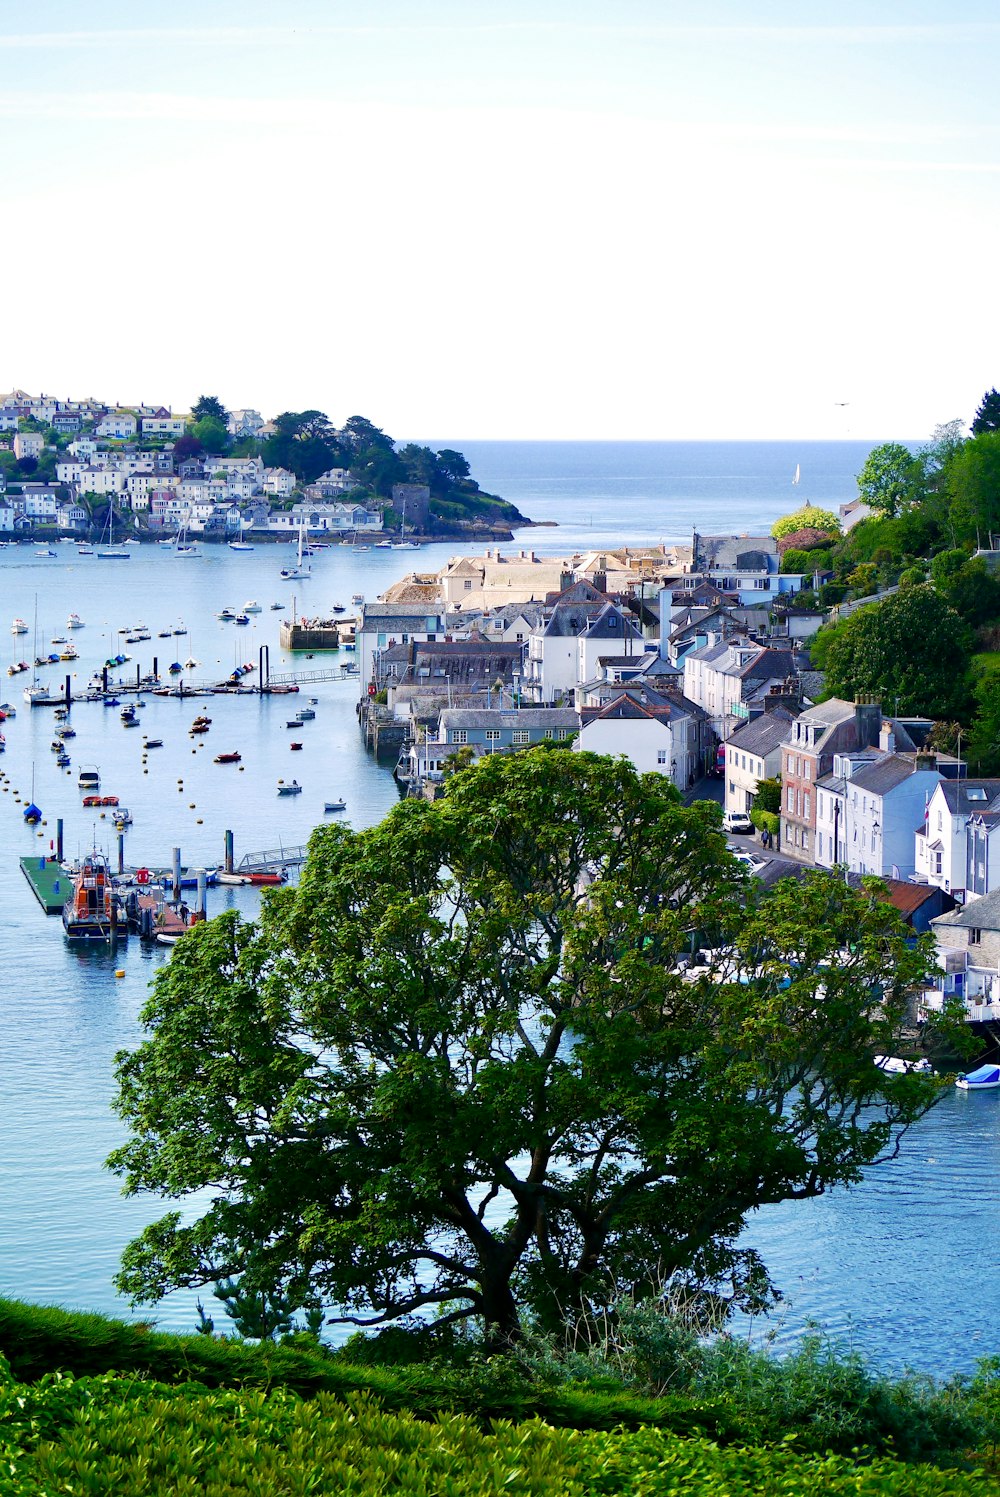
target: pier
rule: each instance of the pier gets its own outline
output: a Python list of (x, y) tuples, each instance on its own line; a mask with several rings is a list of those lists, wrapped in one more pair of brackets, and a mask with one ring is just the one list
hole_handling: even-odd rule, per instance
[(296, 847), (245, 854), (234, 870), (237, 875), (249, 877), (255, 874), (275, 873), (289, 867), (302, 865), (306, 861), (307, 847), (301, 845)]
[(57, 859), (43, 856), (19, 858), (20, 868), (39, 903), (47, 915), (59, 915), (72, 892), (72, 880)]

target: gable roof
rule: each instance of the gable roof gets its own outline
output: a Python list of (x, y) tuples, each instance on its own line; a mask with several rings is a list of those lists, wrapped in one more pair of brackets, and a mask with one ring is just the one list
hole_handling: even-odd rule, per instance
[(791, 725), (794, 721), (794, 715), (785, 708), (778, 707), (762, 714), (734, 732), (726, 742), (738, 749), (763, 757), (788, 741)]

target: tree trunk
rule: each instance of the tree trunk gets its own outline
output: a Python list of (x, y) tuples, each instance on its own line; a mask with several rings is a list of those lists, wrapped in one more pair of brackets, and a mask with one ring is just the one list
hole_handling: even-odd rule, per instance
[(517, 1304), (510, 1287), (509, 1276), (502, 1271), (494, 1270), (484, 1275), (481, 1285), (481, 1312), (483, 1319), (486, 1348), (491, 1353), (502, 1351), (519, 1340), (522, 1334)]

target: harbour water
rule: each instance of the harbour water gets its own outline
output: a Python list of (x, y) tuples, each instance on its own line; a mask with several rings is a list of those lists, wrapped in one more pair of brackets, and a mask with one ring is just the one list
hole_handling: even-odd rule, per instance
[[(75, 546), (57, 545), (52, 560), (21, 546), (0, 551), (0, 696), (17, 706), (0, 766), (0, 1115), (0, 1292), (34, 1301), (152, 1317), (162, 1326), (186, 1330), (195, 1324), (194, 1293), (177, 1293), (152, 1310), (130, 1311), (111, 1285), (123, 1244), (164, 1208), (155, 1200), (124, 1200), (102, 1161), (122, 1135), (111, 1109), (113, 1053), (139, 1040), (138, 1016), (151, 974), (169, 953), (132, 941), (117, 956), (68, 950), (57, 919), (45, 919), (17, 865), (18, 857), (45, 854), (62, 815), (70, 855), (98, 843), (114, 853), (114, 831), (98, 813), (83, 811), (75, 775), (82, 764), (100, 767), (104, 792), (117, 794), (135, 818), (125, 838), (128, 863), (164, 863), (175, 845), (191, 865), (220, 863), (225, 829), (235, 832), (237, 853), (304, 843), (329, 799), (343, 797), (352, 826), (374, 825), (397, 799), (393, 779), (362, 748), (354, 716), (357, 678), (318, 683), (296, 697), (177, 700), (146, 696), (141, 730), (123, 728), (117, 710), (84, 703), (72, 709), (71, 774), (54, 766), (51, 710), (27, 708), (21, 693), (28, 676), (6, 677), (6, 664), (35, 655), (33, 635), (10, 637), (10, 618), (38, 619), (39, 652), (56, 634), (74, 638), (81, 659), (46, 671), (53, 683), (74, 669), (77, 687), (120, 645), (121, 631), (144, 621), (154, 637), (127, 649), (134, 666), (197, 658), (196, 679), (219, 679), (269, 645), (272, 670), (321, 668), (327, 661), (282, 656), (274, 601), (309, 617), (361, 593), (371, 598), (406, 570), (439, 566), (456, 548), (439, 544), (414, 553), (333, 548), (316, 556), (308, 582), (281, 583), (286, 550), (264, 545), (244, 554), (213, 546), (191, 561), (145, 545), (123, 563), (78, 556)], [(994, 1349), (990, 1329), (1000, 1316), (987, 1253), (1000, 1231), (1000, 1206), (990, 1184), (1000, 1147), (1000, 1094), (953, 1094), (908, 1138), (897, 1162), (875, 1169), (861, 1188), (759, 1213), (748, 1229), (789, 1300), (776, 1324), (780, 1344), (813, 1318), (884, 1365), (951, 1373)], [(630, 540), (684, 539), (692, 529), (753, 532), (807, 497), (832, 508), (850, 497), (868, 444), (506, 444), (451, 441), (466, 452), (483, 487), (508, 497), (534, 518), (559, 524), (520, 533), (513, 544), (549, 553)], [(256, 891), (230, 887), (209, 892), (209, 914), (232, 905), (254, 912)], [(214, 614), (254, 599), (263, 607), (248, 626), (219, 623)], [(36, 831), (24, 825), (14, 793), (34, 797), (46, 820)], [(312, 694), (317, 718), (292, 735), (285, 724)], [(210, 733), (193, 741), (187, 731), (198, 710), (212, 717)], [(300, 796), (278, 797), (277, 781), (295, 776), (304, 787)], [(214, 754), (236, 749), (240, 765), (214, 765)], [(142, 739), (163, 738), (143, 764)], [(65, 627), (71, 609), (85, 621), (74, 634)], [(156, 637), (183, 620), (187, 635)], [(796, 463), (801, 463), (802, 484), (790, 486)]]

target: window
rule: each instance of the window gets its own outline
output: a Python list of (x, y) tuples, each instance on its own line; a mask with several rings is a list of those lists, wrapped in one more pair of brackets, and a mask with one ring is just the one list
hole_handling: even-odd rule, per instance
[(464, 581), (463, 586), (464, 590), (472, 590), (472, 579), (468, 579)]
[(485, 733), (485, 738), (487, 742), (492, 743), (499, 742), (501, 737), (500, 730), (496, 729), (487, 729)]
[(932, 872), (937, 875), (940, 875), (942, 871), (942, 855), (941, 851), (935, 851), (932, 855)]
[(969, 946), (981, 944), (981, 939), (982, 933), (980, 928), (970, 927), (969, 932)]
[(810, 814), (810, 796), (808, 793), (804, 793), (803, 798), (803, 809), (802, 813), (804, 818), (808, 818)]
[[(662, 765), (668, 763), (667, 750), (662, 748), (657, 751), (657, 762)], [(734, 789), (732, 782), (730, 782), (730, 791)]]
[(457, 744), (466, 744), (468, 740), (468, 734), (466, 729), (451, 729), (449, 732), (449, 742)]
[(512, 734), (512, 743), (522, 745), (530, 742), (530, 732), (525, 729), (515, 729)]
[(786, 809), (790, 812), (794, 812), (794, 790), (790, 785), (786, 790)]
[(803, 759), (802, 770), (803, 776), (807, 781), (811, 776), (811, 762), (807, 759)]

